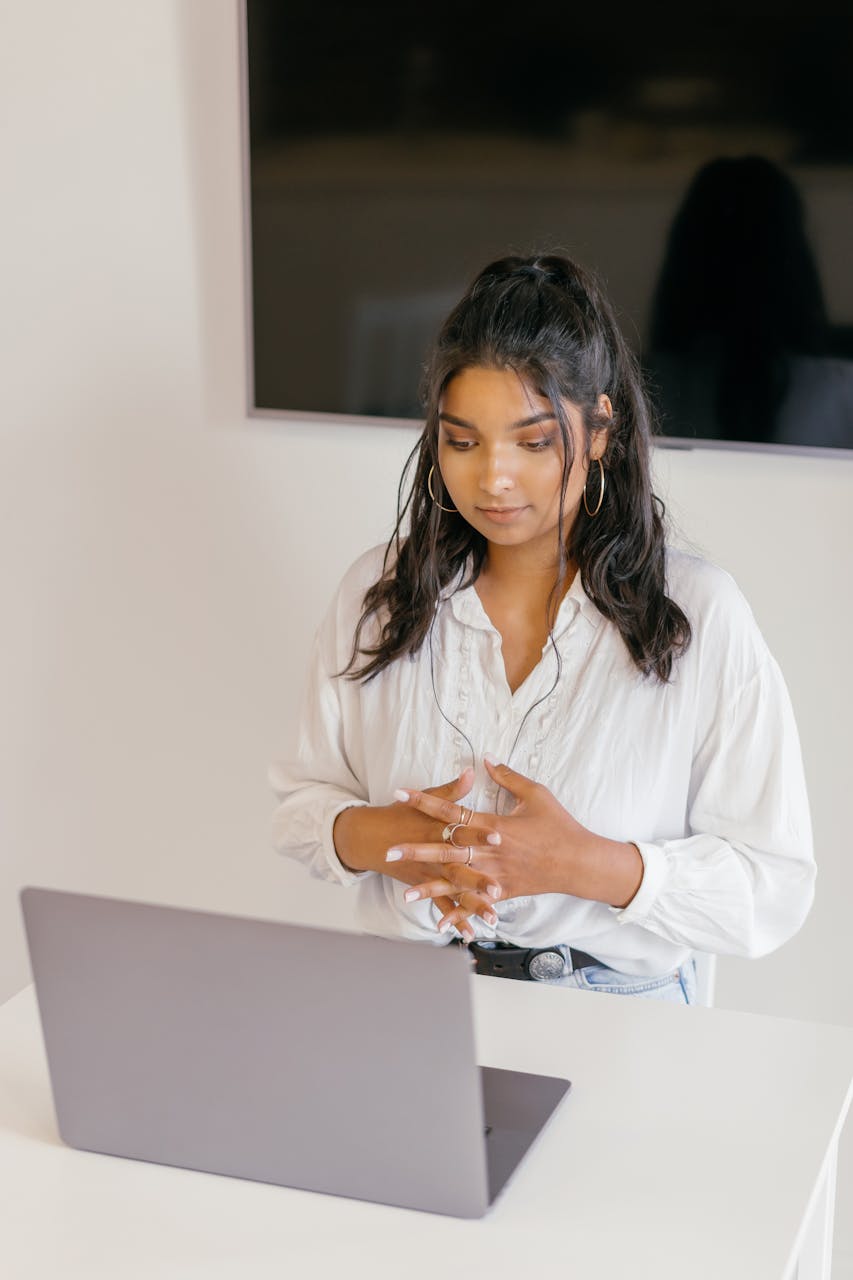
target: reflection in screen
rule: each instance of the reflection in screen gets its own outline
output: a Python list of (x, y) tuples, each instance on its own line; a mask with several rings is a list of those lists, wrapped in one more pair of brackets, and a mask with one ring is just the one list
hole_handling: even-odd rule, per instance
[[(660, 394), (663, 431), (696, 439), (850, 445), (849, 413), (842, 408), (853, 354), (853, 281), (848, 246), (853, 200), (853, 77), (853, 10), (841, 17), (819, 1), (803, 13), (776, 6), (772, 17), (720, 2), (706, 19), (694, 9), (668, 24), (641, 11), (614, 19), (611, 11), (544, 3), (519, 14), (476, 2), (407, 9), (372, 0), (356, 5), (247, 0), (252, 292), (255, 404), (259, 409), (418, 419), (420, 375), (425, 349), (454, 300), (487, 260), (507, 253), (559, 249), (598, 271), (616, 305), (626, 336), (643, 359)], [(732, 332), (663, 342), (659, 322), (675, 223), (699, 174), (714, 161), (750, 158), (789, 184), (799, 205), (823, 319), (810, 337), (748, 333), (738, 312), (737, 343)], [(756, 376), (747, 395), (743, 375), (750, 364)]]
[(815, 256), (806, 231), (803, 204), (796, 186), (780, 167), (760, 156), (714, 159), (697, 173), (673, 222), (654, 299), (647, 366), (660, 409), (661, 430), (666, 434), (704, 439), (853, 448), (853, 359), (846, 358), (852, 330), (830, 328)]

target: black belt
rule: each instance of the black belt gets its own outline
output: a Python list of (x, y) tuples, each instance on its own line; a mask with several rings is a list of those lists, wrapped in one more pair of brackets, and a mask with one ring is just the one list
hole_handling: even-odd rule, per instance
[[(460, 939), (453, 939), (456, 943), (467, 946), (474, 959), (476, 972), (483, 975), (520, 980), (544, 981), (562, 976), (565, 971), (565, 960), (562, 952), (555, 947), (541, 948), (524, 948), (502, 941), (477, 941), (466, 944)], [(585, 952), (569, 947), (572, 971), (591, 966), (602, 966), (602, 962)]]

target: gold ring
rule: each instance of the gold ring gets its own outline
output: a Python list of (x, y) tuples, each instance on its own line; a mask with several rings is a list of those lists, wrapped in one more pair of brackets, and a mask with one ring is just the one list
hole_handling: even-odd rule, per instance
[(465, 825), (461, 823), (457, 823), (453, 824), (450, 824), (443, 834), (443, 839), (454, 848), (461, 849), (467, 846), (463, 846), (457, 845), (453, 837), (456, 830), (461, 828)]
[(465, 808), (466, 807), (460, 805), (461, 813), (460, 824), (464, 826), (469, 824), (473, 816), (474, 810)]
[(468, 846), (467, 849), (468, 856), (465, 863), (466, 867), (470, 867), (472, 864), (473, 853), (474, 851), (472, 846)]

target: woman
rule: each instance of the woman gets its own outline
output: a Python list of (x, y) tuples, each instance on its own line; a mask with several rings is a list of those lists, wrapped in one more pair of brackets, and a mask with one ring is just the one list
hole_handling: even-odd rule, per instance
[(660, 504), (650, 491), (650, 417), (638, 373), (605, 298), (586, 273), (563, 257), (506, 258), (484, 269), (446, 320), (425, 378), (426, 427), (413, 455), (414, 479), (389, 548), (365, 554), (349, 571), (320, 630), (294, 759), (271, 770), (280, 801), (275, 820), (275, 845), (324, 878), (359, 886), (360, 921), (367, 930), (441, 943), (459, 935), (473, 946), (479, 971), (690, 1002), (693, 997), (693, 950), (752, 956), (775, 949), (801, 926), (812, 900), (814, 871), (806, 796), (796, 730), (783, 680), (740, 593), (725, 572), (665, 547)]

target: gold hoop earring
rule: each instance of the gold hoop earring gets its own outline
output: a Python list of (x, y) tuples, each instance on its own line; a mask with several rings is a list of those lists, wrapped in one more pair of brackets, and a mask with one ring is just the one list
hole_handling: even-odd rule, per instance
[(429, 495), (434, 504), (439, 507), (441, 511), (449, 513), (457, 513), (457, 508), (446, 508), (439, 503), (434, 494), (432, 484), (434, 469), (434, 464), (430, 469), (428, 476), (427, 486)]
[(597, 460), (600, 470), (600, 490), (596, 507), (591, 511), (587, 499), (587, 489), (585, 481), (583, 491), (583, 503), (587, 514), (591, 517), (596, 517), (601, 508), (603, 501), (605, 489), (605, 473), (602, 461), (599, 457)]

